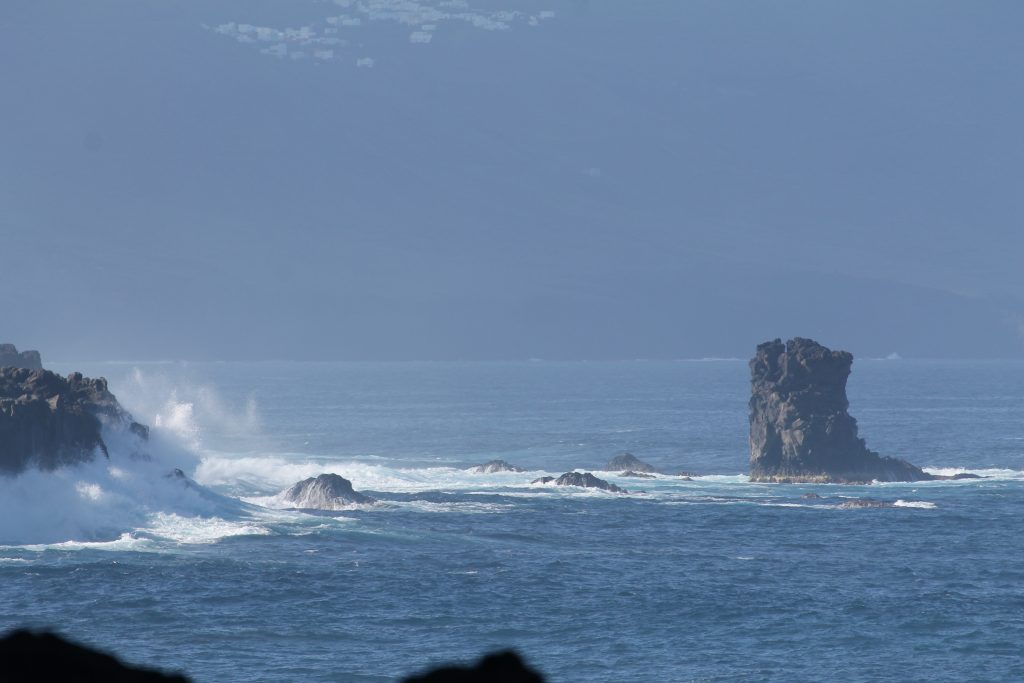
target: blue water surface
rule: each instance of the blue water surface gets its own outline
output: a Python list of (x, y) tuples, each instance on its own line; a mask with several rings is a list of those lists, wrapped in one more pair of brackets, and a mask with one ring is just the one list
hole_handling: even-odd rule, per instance
[[(55, 364), (55, 369), (102, 375), (137, 418), (154, 425), (154, 471), (180, 461), (212, 497), (190, 497), (122, 452), (91, 468), (1, 482), (0, 628), (50, 627), (139, 663), (184, 671), (198, 681), (392, 681), (438, 662), (469, 661), (493, 649), (513, 647), (552, 681), (1024, 681), (1024, 362), (856, 361), (850, 384), (851, 410), (871, 448), (941, 472), (968, 470), (987, 476), (984, 480), (856, 486), (750, 484), (746, 480), (748, 371), (744, 361), (324, 364), (274, 363)], [(323, 471), (336, 471), (379, 500), (376, 505), (319, 515), (278, 509), (273, 496), (292, 482)], [(529, 484), (534, 478), (579, 468), (597, 473), (632, 491), (628, 496)], [(599, 471), (607, 459), (626, 449), (667, 473), (655, 480), (629, 479)], [(477, 476), (464, 468), (494, 458), (506, 458), (529, 472)], [(894, 506), (857, 509), (840, 507), (851, 498), (872, 498)]]

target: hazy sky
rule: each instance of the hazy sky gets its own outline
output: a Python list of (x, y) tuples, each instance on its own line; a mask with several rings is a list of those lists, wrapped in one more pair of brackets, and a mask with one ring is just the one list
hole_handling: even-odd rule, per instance
[(745, 357), (765, 338), (802, 335), (867, 356), (1024, 356), (1024, 83), (1024, 4), (1017, 2), (800, 2), (513, 0), (68, 1), (8, 0), (0, 4), (0, 284), (7, 297), (0, 338), (60, 359), (231, 358), (362, 359)]

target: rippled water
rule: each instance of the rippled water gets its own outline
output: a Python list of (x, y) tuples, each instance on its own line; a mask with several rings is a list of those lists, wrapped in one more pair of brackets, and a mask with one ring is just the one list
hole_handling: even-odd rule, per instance
[[(0, 482), (0, 627), (49, 626), (142, 663), (181, 669), (199, 681), (388, 681), (438, 661), (471, 659), (494, 648), (514, 646), (552, 680), (779, 681), (1024, 681), (1024, 363), (856, 361), (850, 385), (851, 407), (871, 448), (937, 470), (967, 469), (987, 475), (984, 480), (856, 487), (749, 484), (745, 481), (747, 370), (744, 362), (289, 364), (116, 364), (76, 368), (103, 375), (138, 418), (154, 425), (155, 463), (132, 462), (115, 451), (110, 463)], [(373, 506), (320, 516), (264, 507), (284, 486), (324, 471), (338, 472), (381, 501)], [(528, 484), (534, 478), (575, 468), (593, 471), (631, 490), (626, 496)], [(597, 470), (624, 449), (670, 473), (692, 472), (695, 478), (623, 479)], [(464, 467), (500, 457), (532, 471), (474, 476)], [(171, 465), (185, 468), (206, 489), (187, 489), (162, 476)], [(869, 497), (894, 507), (845, 509), (844, 500)]]

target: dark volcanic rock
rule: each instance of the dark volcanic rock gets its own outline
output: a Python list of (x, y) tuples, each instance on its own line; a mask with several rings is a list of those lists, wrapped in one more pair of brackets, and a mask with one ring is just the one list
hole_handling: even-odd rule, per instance
[(544, 476), (539, 478), (532, 481), (531, 484), (547, 484), (555, 480), (555, 477), (548, 476)]
[(0, 678), (7, 683), (35, 683), (39, 681), (72, 682), (147, 683), (187, 683), (187, 679), (181, 675), (165, 674), (150, 669), (136, 668), (121, 663), (113, 656), (69, 642), (57, 635), (20, 630), (9, 633), (0, 639)]
[(620, 493), (626, 493), (627, 491), (615, 485), (596, 477), (590, 473), (567, 472), (556, 479), (554, 483), (560, 486), (572, 486), (588, 488), (595, 488), (611, 492)]
[(443, 667), (422, 675), (407, 678), (403, 683), (543, 683), (543, 678), (536, 672), (528, 668), (514, 652), (501, 652), (487, 656), (473, 667)]
[(336, 474), (322, 474), (315, 478), (309, 478), (293, 485), (282, 494), (282, 499), (293, 504), (297, 508), (308, 509), (331, 510), (343, 509), (354, 504), (373, 504), (375, 500), (354, 490), (350, 481)]
[(630, 453), (620, 453), (615, 457), (604, 467), (604, 471), (613, 472), (618, 472), (629, 471), (647, 473), (655, 473), (657, 470), (651, 465), (640, 460)]
[(858, 437), (856, 420), (848, 414), (846, 386), (853, 358), (849, 352), (831, 350), (811, 340), (796, 338), (784, 344), (778, 339), (758, 345), (756, 356), (750, 362), (752, 385), (750, 412), (751, 482), (808, 482), (869, 483), (873, 481), (907, 481), (930, 480), (932, 476), (904, 460), (880, 456), (867, 448), (863, 439)]
[(19, 353), (14, 344), (0, 344), (0, 368), (5, 367), (11, 367), (22, 368), (32, 370), (42, 370), (41, 357), (38, 351), (28, 350)]
[(72, 373), (66, 378), (49, 371), (10, 367), (2, 367), (0, 371), (0, 473), (13, 474), (32, 466), (49, 470), (63, 465), (92, 460), (97, 450), (109, 455), (101, 433), (104, 428), (127, 431), (144, 440), (148, 437), (148, 428), (135, 422), (108, 390), (106, 380), (85, 378), (79, 373)]
[(524, 472), (524, 469), (509, 463), (503, 460), (493, 460), (486, 463), (469, 468), (469, 472), (481, 474), (485, 474), (501, 472)]

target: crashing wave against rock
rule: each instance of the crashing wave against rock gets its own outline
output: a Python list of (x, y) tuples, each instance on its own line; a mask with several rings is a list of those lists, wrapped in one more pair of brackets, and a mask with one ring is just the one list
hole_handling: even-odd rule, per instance
[(315, 478), (309, 478), (295, 484), (281, 494), (281, 499), (300, 509), (325, 510), (335, 510), (344, 509), (355, 504), (370, 504), (376, 501), (372, 498), (355, 491), (350, 481), (336, 474), (322, 474)]
[(142, 441), (148, 439), (149, 428), (134, 421), (108, 389), (106, 380), (85, 378), (81, 373), (73, 373), (65, 377), (47, 370), (8, 366), (0, 368), (0, 474), (15, 474), (33, 466), (49, 471), (64, 465), (94, 460), (97, 450), (110, 457), (101, 432), (105, 429), (129, 432)]
[(755, 357), (751, 360), (752, 396), (750, 400), (750, 480), (757, 482), (824, 482), (857, 484), (875, 481), (918, 481), (938, 478), (903, 460), (881, 456), (869, 450), (863, 439), (859, 438), (856, 420), (848, 413), (846, 386), (854, 357), (846, 351), (833, 351), (810, 339), (796, 338), (784, 344), (778, 339), (758, 345)]
[(493, 460), (486, 463), (469, 468), (468, 472), (479, 474), (487, 474), (503, 472), (525, 472), (523, 468), (513, 465), (503, 460)]

